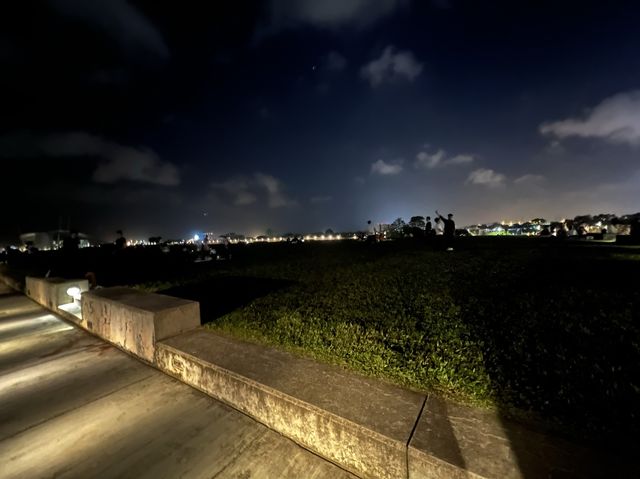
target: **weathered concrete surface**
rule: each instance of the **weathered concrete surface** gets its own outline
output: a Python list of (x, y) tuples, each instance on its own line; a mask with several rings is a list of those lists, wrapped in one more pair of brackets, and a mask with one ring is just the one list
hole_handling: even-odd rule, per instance
[(377, 381), (364, 378), (338, 368), (299, 358), (283, 352), (229, 339), (205, 330), (199, 329), (158, 343), (157, 348), (156, 363), (159, 368), (180, 379), (250, 415), (273, 429), (363, 477), (398, 478), (407, 476), (407, 462), (406, 447), (424, 401), (424, 396)]
[[(12, 391), (0, 404), (0, 440), (13, 435), (27, 428), (74, 409), (137, 381), (151, 377), (154, 372), (139, 362), (131, 360), (115, 348), (104, 343), (90, 348), (77, 349), (65, 355), (59, 355), (42, 362), (15, 369), (0, 376), (0, 391)], [(35, 389), (46, 391), (46, 395), (32, 393)]]
[[(23, 308), (33, 315), (0, 315), (0, 327), (4, 334), (0, 342), (0, 478), (108, 478), (123, 477), (148, 478), (354, 478), (349, 473), (307, 451), (242, 414), (136, 360), (106, 343), (62, 321), (43, 309), (33, 310), (33, 303), (22, 296)], [(15, 295), (3, 295), (0, 290), (0, 312), (9, 303), (16, 307)], [(52, 344), (62, 346), (51, 351)]]
[(155, 343), (159, 340), (173, 336), (200, 326), (199, 303), (163, 295), (146, 293), (128, 288), (116, 287), (96, 290), (82, 294), (82, 319), (76, 320), (82, 327), (93, 333), (150, 362), (154, 360)]
[(67, 290), (71, 287), (78, 287), (83, 292), (89, 290), (88, 281), (84, 279), (68, 280), (61, 278), (46, 278), (26, 277), (25, 292), (28, 296), (38, 303), (52, 310), (56, 310), (59, 305), (73, 302), (73, 298), (67, 294)]
[(637, 477), (637, 467), (631, 467), (628, 458), (612, 458), (598, 452), (582, 448), (555, 437), (551, 437), (501, 418), (494, 412), (461, 406), (430, 395), (409, 447), (409, 479), (434, 478), (519, 478), (528, 479)]
[(42, 307), (27, 299), (24, 295), (13, 290), (2, 283), (0, 283), (0, 296), (3, 301), (3, 308), (0, 312), (0, 319), (19, 316), (42, 311)]
[(85, 334), (78, 334), (71, 325), (62, 321), (48, 311), (22, 295), (0, 296), (0, 311), (14, 311), (11, 315), (0, 314), (0, 374), (7, 374), (16, 369), (23, 369), (62, 356), (68, 355), (72, 351), (105, 344), (98, 338)]

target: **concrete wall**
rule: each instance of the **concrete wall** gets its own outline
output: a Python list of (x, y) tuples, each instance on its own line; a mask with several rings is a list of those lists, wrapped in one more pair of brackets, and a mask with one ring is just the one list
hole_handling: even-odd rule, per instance
[[(157, 341), (171, 337), (200, 326), (200, 318), (199, 303), (163, 295), (146, 293), (129, 288), (105, 288), (89, 291), (88, 280), (67, 280), (60, 278), (43, 278), (27, 277), (25, 289), (26, 295), (43, 306), (54, 311), (92, 333), (149, 362), (154, 362), (155, 346)], [(67, 290), (74, 286), (82, 290), (81, 303), (81, 314), (71, 314), (66, 310), (61, 310), (59, 306), (74, 302), (74, 298), (67, 294)]]
[(67, 290), (71, 287), (78, 287), (83, 293), (89, 289), (88, 281), (84, 279), (70, 280), (59, 278), (46, 278), (26, 277), (25, 293), (32, 299), (43, 306), (55, 311), (62, 304), (71, 303), (75, 300), (67, 294)]
[(82, 294), (82, 318), (79, 323), (84, 328), (93, 333), (149, 362), (154, 362), (156, 342), (195, 328), (200, 327), (200, 318), (199, 303), (163, 295), (146, 293), (131, 289), (118, 287), (100, 289)]
[[(351, 388), (341, 381), (344, 376), (331, 367), (314, 368), (306, 361), (290, 356), (290, 369), (286, 372), (294, 381), (273, 377), (275, 361), (252, 354), (250, 345), (236, 343), (238, 349), (246, 348), (249, 352), (245, 357), (245, 362), (260, 361), (267, 366), (263, 371), (251, 364), (242, 364), (241, 354), (235, 354), (217, 340), (213, 333), (200, 330), (171, 339), (183, 345), (184, 349), (173, 347), (166, 342), (159, 343), (156, 353), (156, 364), (158, 368), (243, 412), (321, 456), (364, 478), (397, 479), (407, 476), (407, 443), (421, 406), (422, 396), (396, 388), (384, 388), (385, 394), (370, 396), (362, 401), (355, 401), (362, 389), (354, 374)], [(215, 350), (232, 357), (236, 367), (202, 358)], [(257, 372), (255, 378), (247, 377), (246, 366)], [(323, 392), (322, 398), (308, 392), (313, 388)], [(304, 363), (304, 375), (298, 375), (297, 365)], [(391, 424), (398, 426), (395, 433), (388, 431)], [(363, 414), (351, 414), (354, 408), (359, 409)], [(195, 341), (180, 341), (190, 335)]]

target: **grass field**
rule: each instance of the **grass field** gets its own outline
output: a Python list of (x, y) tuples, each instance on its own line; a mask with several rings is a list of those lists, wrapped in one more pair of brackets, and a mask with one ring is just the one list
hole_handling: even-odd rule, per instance
[(508, 415), (539, 419), (587, 437), (601, 437), (614, 433), (640, 433), (640, 325), (638, 311), (640, 304), (640, 249), (601, 245), (568, 244), (529, 238), (470, 238), (459, 241), (455, 252), (435, 251), (422, 244), (402, 242), (369, 245), (353, 242), (301, 244), (253, 245), (239, 251), (234, 260), (202, 273), (197, 280), (168, 288), (155, 285), (150, 288), (200, 301), (206, 327), (247, 340), (272, 345), (416, 389), (433, 391), (466, 403), (496, 407)]

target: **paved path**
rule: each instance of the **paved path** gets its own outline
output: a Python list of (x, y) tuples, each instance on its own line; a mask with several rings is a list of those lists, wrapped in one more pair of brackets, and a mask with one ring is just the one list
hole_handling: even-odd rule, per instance
[(181, 478), (309, 478), (354, 479), (352, 475), (311, 453), (246, 416), (136, 360), (101, 340), (65, 322), (22, 295), (13, 293), (0, 284), (0, 478)]

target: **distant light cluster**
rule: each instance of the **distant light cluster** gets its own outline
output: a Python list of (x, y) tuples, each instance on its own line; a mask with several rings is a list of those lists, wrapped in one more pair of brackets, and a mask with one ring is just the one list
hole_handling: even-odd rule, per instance
[[(298, 235), (276, 236), (268, 236), (264, 235), (253, 237), (246, 237), (242, 236), (236, 237), (218, 237), (208, 232), (205, 236), (209, 238), (214, 238), (207, 241), (210, 244), (217, 244), (226, 243), (235, 244), (242, 243), (246, 244), (261, 243), (272, 243), (298, 241), (300, 242), (309, 241), (331, 241), (349, 239), (357, 239), (356, 235), (329, 234), (311, 235)], [(187, 242), (198, 242), (195, 237), (199, 235), (195, 235), (191, 240), (187, 240)]]

